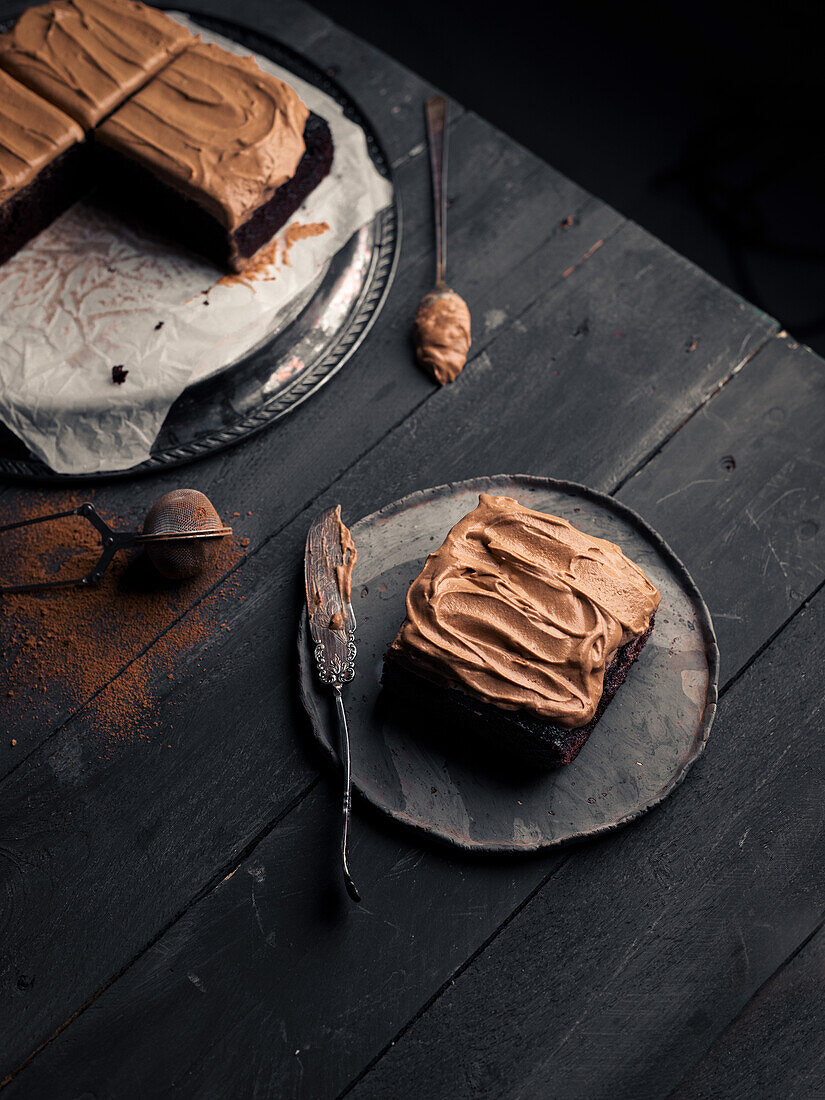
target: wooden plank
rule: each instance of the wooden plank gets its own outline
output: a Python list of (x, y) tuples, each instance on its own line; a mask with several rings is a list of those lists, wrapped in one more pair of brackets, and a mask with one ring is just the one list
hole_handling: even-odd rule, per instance
[[(414, 847), (370, 816), (359, 813), (351, 857), (365, 895), (365, 908), (354, 912), (335, 905), (335, 799), (323, 784), (282, 821), (224, 884), (190, 912), (20, 1076), (21, 1085), (48, 1084), (57, 1072), (86, 1087), (117, 1089), (119, 1066), (140, 1074), (148, 1093), (159, 1091), (172, 1062), (153, 1056), (167, 1021), (185, 1015), (191, 1022), (192, 1090), (225, 1074), (251, 1088), (250, 1073), (260, 1071), (276, 1091), (333, 1095), (392, 1039), (405, 1022), (549, 877), (556, 875), (539, 896), (552, 895), (568, 916), (587, 911), (588, 869), (597, 858), (610, 870), (609, 842), (569, 854), (520, 863), (452, 859)], [(781, 425), (763, 417), (760, 484), (769, 481), (774, 461), (785, 461), (778, 444), (783, 437), (803, 453), (817, 454), (823, 438), (816, 412), (824, 380), (819, 361), (777, 339), (712, 401), (730, 426), (737, 447), (753, 430), (737, 409), (772, 409), (777, 366), (794, 397)], [(411, 433), (402, 428), (378, 449), (368, 477), (360, 464), (324, 499), (344, 499), (346, 512), (379, 474), (394, 480), (415, 451), (426, 457), (428, 433), (444, 427), (440, 421)], [(683, 485), (686, 470), (681, 438), (691, 434), (704, 447), (704, 422), (695, 416), (631, 484), (639, 494), (647, 476), (653, 493), (658, 494), (667, 468), (673, 488)], [(765, 602), (776, 618), (754, 616), (754, 632), (747, 644), (729, 640), (729, 673), (736, 671), (781, 624), (786, 610), (765, 597), (780, 580), (769, 574), (763, 587), (751, 586), (752, 606)], [(739, 527), (718, 567), (723, 573), (740, 569), (764, 536), (776, 541), (783, 525), (779, 509), (770, 509), (761, 532), (749, 525)], [(707, 533), (687, 511), (678, 530), (689, 567), (702, 564), (707, 548)], [(252, 1067), (232, 1033), (217, 1041), (214, 1027), (220, 1014), (242, 1021), (262, 1059)], [(751, 499), (751, 481), (731, 482), (727, 506), (745, 508)], [(584, 882), (568, 904), (556, 883), (575, 866)], [(681, 794), (650, 818), (646, 834), (652, 844), (673, 810)], [(708, 482), (696, 509), (711, 524), (719, 487)], [(711, 608), (724, 616), (731, 605), (720, 583)], [(619, 860), (615, 873), (631, 883), (635, 870)], [(295, 555), (306, 528), (301, 520), (294, 525)], [(575, 468), (577, 441), (568, 437), (568, 462)], [(267, 757), (258, 750), (256, 768), (267, 768)], [(209, 995), (200, 998), (193, 973)], [(105, 935), (98, 934), (98, 951), (106, 950)], [(707, 784), (698, 781), (699, 797), (706, 797)], [(821, 560), (818, 547), (811, 546), (812, 560)], [(273, 644), (255, 636), (253, 647)], [(254, 674), (241, 676), (245, 686), (254, 682)], [(495, 445), (507, 447), (506, 434)]]
[(823, 1048), (822, 974), (825, 970), (825, 935), (820, 929), (807, 944), (762, 987), (742, 1013), (716, 1042), (673, 1094), (673, 1100), (695, 1100), (725, 1097), (730, 1099), (773, 1096), (794, 1100), (825, 1095), (825, 1052)]
[[(409, 323), (414, 306), (432, 280), (429, 181), (426, 157), (408, 161), (397, 174), (408, 226), (397, 280), (384, 312), (366, 344), (330, 385), (275, 428), (248, 441), (242, 448), (216, 455), (190, 468), (171, 470), (156, 477), (108, 484), (91, 494), (104, 514), (124, 517), (124, 521), (137, 526), (156, 497), (181, 484), (193, 484), (207, 493), (221, 511), (241, 512), (234, 524), (254, 549), (293, 518), (315, 495), (413, 409), (435, 393), (436, 387), (415, 365), (409, 342)], [(451, 192), (455, 197), (451, 221), (451, 263), (479, 317), (473, 354), (480, 356), (500, 332), (500, 326), (484, 326), (484, 316), (516, 315), (535, 300), (534, 270), (524, 268), (524, 260), (538, 245), (555, 277), (546, 279), (545, 291), (550, 295), (565, 269), (602, 236), (614, 231), (622, 219), (476, 118), (468, 115), (455, 125)], [(47, 693), (32, 707), (27, 690), (5, 700), (0, 742), (0, 776), (16, 765), (86, 700), (74, 683), (67, 693), (59, 677), (46, 667)], [(208, 578), (171, 598), (161, 623), (149, 621), (123, 638), (116, 654), (100, 667), (100, 680), (90, 678), (89, 691), (99, 689), (200, 597), (214, 578)], [(2, 514), (13, 518), (21, 501), (32, 507), (32, 489), (9, 485), (0, 503)], [(66, 494), (53, 488), (38, 491), (42, 513), (65, 506)], [(474, 230), (484, 216), (490, 221), (483, 239)], [(568, 229), (559, 224), (573, 211), (578, 221)], [(498, 288), (501, 274), (509, 275), (506, 295)], [(765, 328), (757, 324), (752, 338), (754, 345)], [(536, 240), (536, 225), (544, 228), (541, 243)]]
[[(675, 479), (664, 464), (653, 462), (621, 490), (620, 499), (643, 512), (681, 557), (682, 553), (712, 610), (721, 653), (722, 682), (752, 648), (754, 637), (767, 637), (821, 581), (825, 556), (825, 525), (821, 519), (825, 505), (825, 434), (820, 423), (824, 394), (822, 362), (784, 335), (764, 348), (748, 368), (748, 385), (731, 384), (717, 399), (707, 403), (669, 445), (670, 460), (682, 476)], [(699, 526), (705, 551), (696, 556), (694, 532), (687, 530), (686, 520)], [(759, 588), (759, 600), (753, 600), (754, 584)]]

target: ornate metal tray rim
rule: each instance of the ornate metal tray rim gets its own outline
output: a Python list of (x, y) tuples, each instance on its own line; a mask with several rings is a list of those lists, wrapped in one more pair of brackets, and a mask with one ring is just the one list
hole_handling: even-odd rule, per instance
[[(376, 239), (363, 287), (347, 323), (320, 357), (305, 371), (253, 411), (242, 415), (232, 424), (209, 432), (187, 443), (166, 446), (151, 454), (148, 460), (124, 470), (71, 474), (57, 473), (34, 455), (18, 458), (0, 456), (0, 477), (38, 483), (86, 483), (151, 474), (165, 468), (189, 462), (226, 448), (264, 429), (303, 403), (338, 373), (362, 343), (383, 308), (397, 269), (401, 239), (401, 205), (393, 168), (368, 119), (348, 93), (327, 73), (294, 49), (253, 27), (207, 14), (184, 5), (166, 2), (161, 6), (183, 11), (207, 27), (230, 37), (239, 30), (258, 39), (294, 66), (296, 74), (309, 80), (336, 100), (363, 129), (373, 163), (390, 182), (393, 190), (393, 202), (375, 218)], [(200, 386), (214, 385), (215, 377), (195, 382), (183, 392), (190, 395)], [(14, 21), (0, 19), (0, 32)], [(252, 351), (259, 355), (265, 346)]]
[[(525, 855), (585, 842), (623, 828), (659, 805), (683, 782), (689, 770), (705, 749), (717, 710), (720, 655), (710, 612), (700, 591), (684, 564), (658, 532), (635, 510), (611, 496), (576, 482), (527, 474), (498, 474), (441, 484), (412, 492), (363, 517), (349, 527), (357, 545), (358, 527), (379, 523), (437, 493), (472, 490), (487, 491), (499, 480), (505, 485), (515, 482), (581, 496), (613, 511), (638, 530), (664, 558), (695, 607), (708, 665), (708, 683), (705, 707), (690, 750), (682, 759), (672, 778), (650, 799), (618, 820), (595, 826), (585, 833), (557, 839), (539, 839), (534, 842), (512, 842), (467, 844), (455, 837), (429, 828), (404, 812), (391, 810), (374, 801), (361, 787), (353, 769), (353, 788), (369, 809), (388, 817), (417, 836), (425, 836), (442, 847), (478, 856), (518, 854)], [(335, 749), (316, 727), (308, 695), (314, 685), (312, 655), (308, 640), (307, 614), (304, 604), (298, 626), (299, 694), (316, 742), (335, 765), (339, 763)]]

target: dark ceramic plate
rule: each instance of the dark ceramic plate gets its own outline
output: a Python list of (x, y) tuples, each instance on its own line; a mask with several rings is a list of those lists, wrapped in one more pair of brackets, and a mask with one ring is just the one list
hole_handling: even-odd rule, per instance
[[(188, 387), (171, 408), (147, 461), (128, 470), (92, 475), (58, 475), (32, 454), (9, 430), (0, 424), (0, 475), (42, 481), (75, 481), (132, 475), (185, 463), (234, 444), (272, 424), (318, 390), (344, 365), (364, 338), (383, 305), (395, 271), (400, 242), (400, 214), (395, 191), (393, 204), (355, 235), (339, 253), (297, 316), (266, 342), (218, 375)], [(267, 57), (323, 90), (343, 107), (346, 115), (364, 130), (371, 159), (380, 173), (392, 181), (390, 165), (370, 125), (344, 91), (325, 73), (284, 45), (236, 24), (190, 12), (199, 23)], [(306, 366), (285, 385), (278, 380), (278, 370), (297, 356)]]
[[(709, 613), (689, 574), (660, 537), (635, 513), (608, 496), (571, 483), (533, 477), (499, 475), (413, 493), (351, 526), (358, 553), (353, 594), (358, 652), (356, 678), (344, 691), (352, 741), (354, 787), (371, 803), (398, 821), (460, 848), (502, 852), (526, 852), (591, 837), (622, 826), (661, 802), (680, 782), (704, 748), (716, 710), (719, 654)], [(663, 593), (652, 637), (577, 759), (566, 767), (541, 773), (509, 764), (504, 753), (496, 759), (451, 740), (450, 733), (398, 711), (380, 690), (382, 658), (404, 616), (405, 593), (430, 551), (439, 545), (453, 524), (475, 506), (480, 491), (512, 496), (529, 507), (559, 515), (582, 529), (619, 544)], [(328, 699), (314, 675), (305, 615), (299, 631), (300, 689), (316, 737), (330, 754), (335, 727)]]

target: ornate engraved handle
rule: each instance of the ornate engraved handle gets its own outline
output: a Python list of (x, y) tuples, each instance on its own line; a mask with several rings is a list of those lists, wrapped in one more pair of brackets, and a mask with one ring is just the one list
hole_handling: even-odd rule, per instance
[(348, 635), (345, 658), (338, 652), (333, 653), (331, 660), (327, 660), (326, 648), (323, 642), (319, 642), (315, 647), (314, 654), (318, 676), (323, 683), (333, 686), (348, 683), (355, 677), (355, 661), (357, 654), (354, 632), (350, 631)]
[(348, 631), (345, 650), (342, 640), (334, 639), (331, 658), (327, 659), (326, 644), (320, 641), (315, 645), (314, 652), (317, 673), (321, 681), (333, 689), (339, 732), (339, 751), (344, 773), (342, 815), (341, 854), (343, 875), (347, 891), (354, 902), (360, 902), (360, 894), (352, 878), (348, 863), (348, 841), (351, 811), (351, 758), (349, 734), (342, 694), (342, 687), (354, 678), (355, 672), (354, 662), (357, 654), (354, 631)]

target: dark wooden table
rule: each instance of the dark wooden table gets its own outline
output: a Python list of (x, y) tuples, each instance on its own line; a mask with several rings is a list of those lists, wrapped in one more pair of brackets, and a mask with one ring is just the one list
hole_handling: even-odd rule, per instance
[[(383, 314), (358, 354), (322, 392), (273, 429), (187, 470), (103, 485), (95, 499), (109, 514), (137, 511), (183, 479), (241, 513), (250, 544), (234, 575), (245, 598), (225, 602), (226, 628), (201, 641), (169, 670), (147, 651), (123, 651), (98, 690), (116, 694), (136, 661), (149, 669), (158, 727), (100, 754), (88, 705), (70, 706), (47, 693), (49, 720), (34, 722), (5, 698), (0, 752), (0, 1073), (10, 1097), (336, 1097), (476, 1097), (812, 1096), (825, 1094), (825, 933), (825, 747), (821, 684), (825, 634), (824, 364), (765, 316), (471, 113), (455, 108), (452, 119), (451, 278), (471, 304), (475, 326), (471, 361), (456, 384), (439, 390), (412, 364), (408, 332), (412, 308), (433, 280), (430, 198), (421, 106), (430, 86), (297, 0), (234, 0), (230, 17), (281, 39), (331, 71), (371, 118), (394, 162), (406, 222), (399, 271)], [(296, 692), (295, 634), (305, 533), (320, 508), (339, 501), (351, 521), (419, 487), (503, 471), (574, 479), (618, 496), (656, 527), (689, 567), (711, 607), (722, 654), (721, 705), (708, 748), (685, 783), (662, 807), (610, 838), (535, 858), (486, 860), (430, 850), (358, 805), (351, 860), (365, 903), (351, 906), (333, 877), (338, 798), (328, 770), (310, 744)], [(0, 500), (10, 506), (33, 490), (5, 483)], [(226, 0), (200, 0), (202, 11), (228, 16)], [(182, 607), (175, 631), (198, 609)]]

